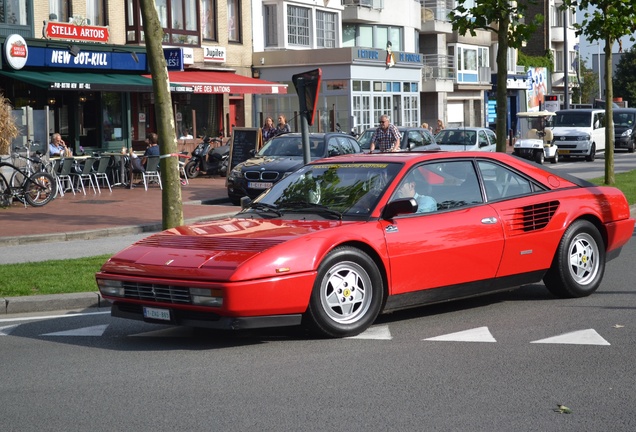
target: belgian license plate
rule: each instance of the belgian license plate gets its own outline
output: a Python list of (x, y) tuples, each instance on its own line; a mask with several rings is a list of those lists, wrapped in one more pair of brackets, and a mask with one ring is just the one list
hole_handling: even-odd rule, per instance
[(272, 187), (274, 183), (270, 182), (248, 182), (248, 187), (252, 189), (268, 189)]
[(558, 153), (561, 154), (568, 154), (571, 152), (568, 150), (558, 150)]
[(164, 309), (160, 309), (147, 307), (143, 307), (143, 313), (145, 318), (168, 321), (172, 320), (171, 319), (170, 314), (170, 310)]

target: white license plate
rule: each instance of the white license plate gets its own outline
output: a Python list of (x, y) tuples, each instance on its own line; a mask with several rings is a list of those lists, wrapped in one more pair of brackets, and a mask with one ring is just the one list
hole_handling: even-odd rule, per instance
[(255, 189), (268, 189), (272, 187), (274, 183), (270, 182), (248, 182), (248, 188)]
[(170, 314), (170, 310), (145, 307), (143, 307), (143, 313), (145, 318), (155, 319), (159, 320), (170, 321), (171, 319)]

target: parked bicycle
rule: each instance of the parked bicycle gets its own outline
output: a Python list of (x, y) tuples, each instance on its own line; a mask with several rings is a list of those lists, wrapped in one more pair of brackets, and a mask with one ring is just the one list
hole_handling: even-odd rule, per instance
[(13, 170), (12, 174), (9, 180), (0, 172), (0, 207), (9, 207), (15, 198), (24, 203), (25, 207), (28, 204), (35, 207), (43, 206), (52, 200), (57, 191), (57, 187), (56, 182), (53, 176), (43, 171), (39, 171), (29, 175), (20, 169), (22, 168), (8, 162), (0, 162), (0, 168), (7, 167)]

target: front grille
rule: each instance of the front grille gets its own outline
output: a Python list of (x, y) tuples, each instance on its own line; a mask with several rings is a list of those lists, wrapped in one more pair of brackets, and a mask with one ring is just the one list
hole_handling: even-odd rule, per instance
[(273, 182), (277, 181), (279, 177), (279, 173), (275, 171), (244, 171), (244, 176), (247, 180), (252, 181), (264, 181)]
[(559, 206), (559, 200), (549, 202), (531, 205), (520, 208), (509, 210), (505, 212), (505, 218), (506, 222), (509, 227), (511, 234), (521, 234), (542, 229), (546, 227), (554, 215)]
[(124, 297), (130, 299), (157, 302), (179, 304), (190, 304), (191, 302), (189, 290), (188, 288), (182, 287), (153, 284), (129, 282), (124, 282), (124, 286), (125, 292)]

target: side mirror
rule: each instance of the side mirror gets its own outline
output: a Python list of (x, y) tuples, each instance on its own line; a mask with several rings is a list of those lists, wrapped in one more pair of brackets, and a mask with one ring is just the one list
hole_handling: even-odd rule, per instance
[(417, 201), (413, 198), (406, 199), (399, 199), (391, 202), (386, 205), (382, 212), (382, 219), (391, 219), (397, 215), (408, 214), (413, 214), (417, 212), (418, 206)]
[(250, 149), (249, 152), (250, 157), (254, 157), (256, 153), (256, 150), (254, 149)]
[(243, 210), (247, 209), (250, 205), (252, 201), (248, 196), (245, 196), (240, 199), (240, 205), (242, 210)]

